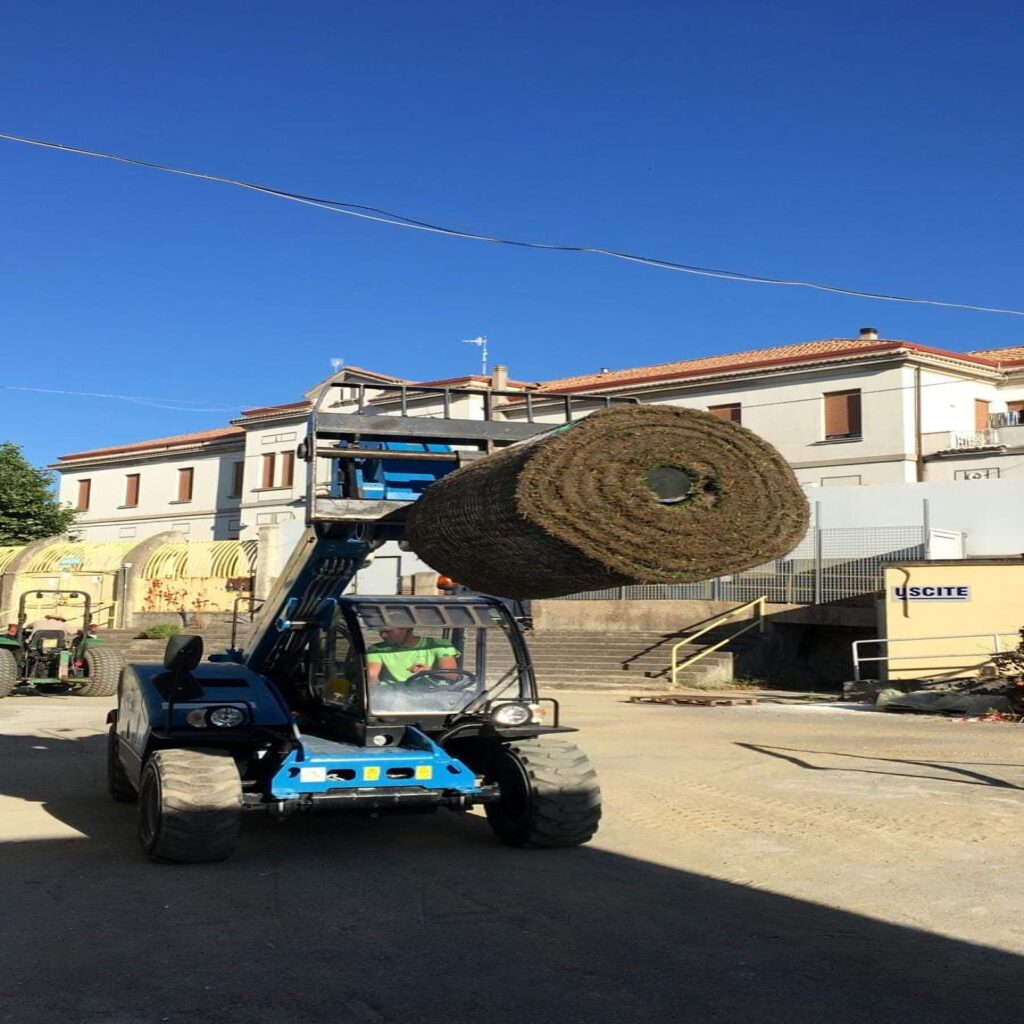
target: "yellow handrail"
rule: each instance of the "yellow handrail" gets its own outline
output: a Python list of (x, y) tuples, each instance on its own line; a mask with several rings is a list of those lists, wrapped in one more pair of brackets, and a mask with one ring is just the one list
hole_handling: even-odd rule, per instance
[[(693, 665), (709, 654), (724, 646), (735, 638), (756, 627), (760, 632), (764, 631), (766, 596), (762, 596), (734, 608), (717, 617), (700, 630), (683, 638), (673, 646), (671, 653), (672, 660), (671, 671), (671, 686), (676, 686), (679, 672)], [(753, 621), (739, 629), (724, 639), (699, 651), (680, 662), (678, 658), (678, 652), (681, 647), (691, 645), (697, 639), (723, 623), (733, 616), (752, 608), (756, 610), (756, 615)]]

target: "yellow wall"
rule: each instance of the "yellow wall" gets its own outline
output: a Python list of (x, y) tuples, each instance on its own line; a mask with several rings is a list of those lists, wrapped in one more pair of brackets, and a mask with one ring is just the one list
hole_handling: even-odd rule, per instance
[[(1018, 631), (1024, 624), (1024, 559), (1004, 562), (936, 562), (886, 567), (885, 575), (884, 617), (889, 656), (899, 659), (889, 661), (888, 678), (943, 678), (974, 674), (989, 661), (992, 651), (1014, 649), (1019, 641)], [(953, 599), (934, 599), (939, 588), (969, 587), (967, 598)], [(879, 663), (866, 663), (860, 673), (865, 678), (879, 678)], [(861, 648), (863, 655), (886, 654), (886, 644)], [(895, 588), (905, 588), (902, 598), (895, 593)], [(939, 638), (900, 641), (904, 638)], [(914, 588), (922, 588), (914, 598)]]

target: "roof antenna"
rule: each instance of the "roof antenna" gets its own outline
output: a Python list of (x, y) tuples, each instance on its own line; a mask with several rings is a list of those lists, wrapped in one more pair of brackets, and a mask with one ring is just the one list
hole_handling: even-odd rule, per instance
[(487, 376), (488, 360), (488, 340), (486, 336), (479, 336), (473, 339), (463, 339), (463, 343), (474, 344), (481, 348), (481, 363), (482, 365), (481, 372), (483, 376)]
[(335, 374), (345, 365), (345, 359), (336, 357), (330, 359), (329, 362)]

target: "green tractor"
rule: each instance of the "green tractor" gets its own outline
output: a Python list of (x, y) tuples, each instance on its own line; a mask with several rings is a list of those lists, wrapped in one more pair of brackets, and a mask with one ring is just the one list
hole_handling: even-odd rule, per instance
[[(91, 601), (88, 595), (78, 591), (60, 590), (41, 590), (24, 594), (20, 597), (17, 623), (9, 624), (6, 634), (0, 634), (0, 698), (15, 694), (75, 694), (87, 696), (113, 696), (116, 692), (123, 664), (118, 652), (105, 646), (95, 633), (91, 618)], [(83, 600), (81, 629), (73, 630), (64, 619), (54, 616), (27, 624), (26, 604), (31, 595), (40, 600), (49, 595), (74, 601)]]

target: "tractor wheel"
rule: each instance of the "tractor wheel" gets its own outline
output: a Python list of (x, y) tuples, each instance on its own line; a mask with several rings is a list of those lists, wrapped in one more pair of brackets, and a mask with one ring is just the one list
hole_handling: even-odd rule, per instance
[(132, 803), (137, 800), (137, 794), (130, 782), (117, 756), (118, 748), (118, 739), (116, 729), (116, 724), (111, 724), (108, 731), (107, 752), (107, 786), (109, 795), (117, 802)]
[(153, 753), (146, 765), (142, 776), (139, 798), (139, 838), (144, 851), (153, 860), (183, 863), (203, 863), (223, 860), (232, 853), (239, 837), (241, 825), (241, 779), (235, 762), (227, 752), (212, 750), (164, 749)]
[(5, 648), (0, 648), (0, 698), (9, 696), (19, 681), (19, 668), (17, 660), (13, 653)]
[(539, 847), (570, 847), (586, 843), (596, 833), (601, 814), (601, 796), (596, 774), (585, 754), (573, 744), (560, 740), (531, 739), (513, 742), (501, 747), (491, 761), (486, 781), (498, 784), (500, 791), (500, 801), (486, 805), (486, 813), (493, 831), (504, 842), (514, 846)]
[(104, 647), (91, 647), (82, 654), (85, 663), (86, 675), (81, 685), (76, 691), (78, 695), (93, 697), (105, 697), (114, 695), (117, 691), (120, 675), (123, 666), (122, 659), (116, 650)]

